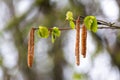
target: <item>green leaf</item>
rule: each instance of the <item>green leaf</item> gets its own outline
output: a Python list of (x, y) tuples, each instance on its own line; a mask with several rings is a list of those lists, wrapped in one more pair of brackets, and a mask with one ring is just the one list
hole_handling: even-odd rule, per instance
[(69, 21), (73, 20), (73, 13), (71, 11), (67, 11), (66, 16), (66, 20), (70, 20)]
[(75, 29), (75, 25), (73, 21), (69, 21), (70, 27), (73, 29)]
[(39, 26), (38, 35), (42, 38), (48, 38), (49, 34), (48, 28), (43, 26)]
[(57, 27), (53, 27), (52, 34), (51, 32), (52, 38), (52, 43), (54, 43), (57, 36), (58, 37), (59, 37), (61, 33), (61, 32)]
[(87, 16), (86, 18), (85, 16), (84, 23), (85, 25), (88, 30), (95, 32), (97, 32), (98, 29), (97, 20), (95, 16)]
[(61, 33), (62, 32), (58, 29), (60, 28), (54, 27), (53, 28), (52, 33), (56, 35), (55, 36), (59, 37)]
[(53, 33), (52, 35), (52, 43), (54, 43), (56, 38), (56, 37)]
[(93, 19), (93, 23), (91, 29), (93, 32), (97, 32), (98, 28), (97, 21), (96, 17)]

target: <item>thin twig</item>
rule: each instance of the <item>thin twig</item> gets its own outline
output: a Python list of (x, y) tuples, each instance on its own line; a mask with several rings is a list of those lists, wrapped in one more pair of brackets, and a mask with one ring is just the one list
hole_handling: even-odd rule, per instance
[(120, 27), (116, 26), (111, 26), (113, 27), (98, 27), (98, 29), (120, 29)]

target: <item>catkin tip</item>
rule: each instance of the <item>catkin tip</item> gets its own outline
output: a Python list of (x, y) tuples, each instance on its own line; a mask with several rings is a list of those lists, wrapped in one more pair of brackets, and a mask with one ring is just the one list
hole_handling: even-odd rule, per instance
[(28, 55), (28, 67), (31, 68), (33, 63), (33, 55), (29, 54), (31, 55)]
[(78, 54), (76, 57), (76, 63), (78, 67), (80, 64), (80, 56)]

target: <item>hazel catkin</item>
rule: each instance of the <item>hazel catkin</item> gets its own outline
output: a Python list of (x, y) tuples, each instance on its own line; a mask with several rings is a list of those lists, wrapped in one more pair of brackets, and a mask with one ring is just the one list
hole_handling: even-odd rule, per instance
[(80, 54), (80, 49), (79, 51), (80, 45), (79, 46), (80, 40), (80, 18), (78, 16), (78, 19), (76, 21), (76, 38), (75, 51), (76, 60), (76, 64), (79, 65), (80, 63), (80, 58), (79, 60), (80, 57), (79, 52)]
[(87, 30), (84, 24), (82, 26), (81, 39), (81, 53), (85, 59), (86, 56), (86, 46), (87, 34)]
[(28, 67), (32, 67), (34, 55), (34, 35), (35, 29), (33, 27), (30, 31), (30, 34), (28, 44)]

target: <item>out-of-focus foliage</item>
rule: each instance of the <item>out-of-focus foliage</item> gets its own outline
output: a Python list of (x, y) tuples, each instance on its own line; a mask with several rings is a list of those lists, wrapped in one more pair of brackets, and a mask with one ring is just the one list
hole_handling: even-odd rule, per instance
[(82, 78), (81, 74), (77, 73), (74, 73), (73, 78), (73, 80), (82, 80)]

